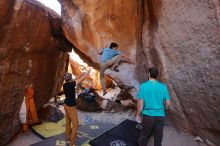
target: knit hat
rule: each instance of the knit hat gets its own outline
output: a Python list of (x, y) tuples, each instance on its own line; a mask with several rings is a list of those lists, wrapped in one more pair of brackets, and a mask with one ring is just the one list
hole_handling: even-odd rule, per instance
[(64, 76), (64, 80), (67, 82), (71, 80), (72, 78), (72, 74), (70, 73), (65, 73)]

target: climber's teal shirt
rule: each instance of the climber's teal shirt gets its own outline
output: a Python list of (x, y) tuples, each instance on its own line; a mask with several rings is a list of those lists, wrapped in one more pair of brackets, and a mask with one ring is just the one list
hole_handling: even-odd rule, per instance
[(166, 85), (155, 80), (150, 80), (146, 82), (141, 84), (140, 87), (137, 97), (139, 99), (143, 99), (143, 107), (142, 114), (152, 116), (165, 116), (164, 100), (170, 100), (170, 98), (167, 87)]

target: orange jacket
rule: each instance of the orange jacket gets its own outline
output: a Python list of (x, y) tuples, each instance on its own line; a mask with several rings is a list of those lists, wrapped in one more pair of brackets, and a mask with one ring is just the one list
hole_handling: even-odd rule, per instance
[(28, 86), (30, 87), (27, 87), (26, 92), (26, 99), (27, 115), (27, 120), (29, 124), (38, 122), (37, 111), (36, 113), (36, 108), (33, 96), (34, 96), (34, 91), (32, 86)]

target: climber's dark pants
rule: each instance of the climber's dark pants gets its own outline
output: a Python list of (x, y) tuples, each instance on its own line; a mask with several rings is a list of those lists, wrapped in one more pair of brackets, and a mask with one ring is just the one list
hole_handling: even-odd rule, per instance
[(162, 146), (163, 131), (165, 121), (165, 117), (157, 116), (150, 116), (144, 115), (142, 121), (142, 129), (141, 134), (139, 138), (139, 146), (147, 146), (148, 140), (149, 139), (151, 134), (153, 134), (154, 138), (154, 146)]

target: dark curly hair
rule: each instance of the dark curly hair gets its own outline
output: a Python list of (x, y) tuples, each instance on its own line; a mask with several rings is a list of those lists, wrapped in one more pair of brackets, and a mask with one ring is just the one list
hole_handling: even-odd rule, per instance
[(154, 78), (155, 79), (156, 79), (159, 73), (158, 69), (156, 67), (152, 67), (148, 69), (148, 73), (150, 73), (150, 77)]
[(117, 49), (118, 47), (117, 43), (113, 42), (110, 44), (110, 48), (112, 49), (116, 47)]

